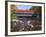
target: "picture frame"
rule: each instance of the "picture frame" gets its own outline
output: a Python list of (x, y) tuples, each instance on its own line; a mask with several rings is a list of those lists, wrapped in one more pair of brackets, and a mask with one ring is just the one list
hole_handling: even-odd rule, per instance
[[(15, 36), (28, 35), (34, 35), (41, 34), (45, 34), (45, 3), (37, 2), (30, 2), (18, 1), (5, 1), (5, 36)], [(35, 7), (39, 6), (37, 7), (41, 6), (41, 24), (43, 24), (39, 26), (41, 26), (41, 30), (38, 30), (34, 31), (36, 30), (32, 31), (33, 30), (29, 31), (19, 31), (21, 32), (17, 31), (15, 31), (13, 30), (12, 32), (11, 27), (11, 18), (12, 18), (10, 13), (11, 9), (11, 5), (18, 5), (22, 6), (21, 5), (25, 8), (26, 7), (22, 5), (27, 5), (25, 6), (30, 5), (28, 6), (32, 5), (30, 6), (37, 6)], [(21, 15), (16, 15), (18, 16), (29, 16), (27, 15), (23, 14)], [(19, 8), (17, 7), (19, 9), (23, 9), (21, 7)], [(24, 10), (23, 13), (25, 12)], [(22, 12), (21, 10), (20, 12)], [(26, 11), (28, 12), (30, 11)], [(13, 7), (14, 7), (15, 6), (13, 6)], [(19, 11), (18, 10), (18, 12), (19, 12)], [(29, 14), (30, 14), (31, 13), (29, 13)], [(32, 14), (33, 14), (33, 13), (32, 12)], [(29, 18), (30, 17), (28, 17), (28, 18)], [(36, 20), (36, 19), (35, 18), (35, 20)], [(24, 24), (24, 26), (25, 26), (25, 25)]]

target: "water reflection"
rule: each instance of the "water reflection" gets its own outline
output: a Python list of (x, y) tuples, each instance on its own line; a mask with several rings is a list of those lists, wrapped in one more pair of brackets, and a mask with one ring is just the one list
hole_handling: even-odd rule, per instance
[(12, 32), (17, 31), (32, 31), (35, 30), (33, 31), (37, 30), (35, 31), (40, 30), (41, 30), (41, 20), (40, 20), (35, 17), (30, 18), (29, 16), (27, 17), (22, 17), (18, 19), (13, 22), (11, 22), (11, 30)]

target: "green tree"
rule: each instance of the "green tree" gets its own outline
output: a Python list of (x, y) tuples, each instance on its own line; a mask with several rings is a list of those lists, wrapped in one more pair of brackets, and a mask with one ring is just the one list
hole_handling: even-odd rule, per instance
[(42, 7), (40, 6), (32, 6), (32, 10), (36, 11), (37, 12), (41, 13), (42, 9)]

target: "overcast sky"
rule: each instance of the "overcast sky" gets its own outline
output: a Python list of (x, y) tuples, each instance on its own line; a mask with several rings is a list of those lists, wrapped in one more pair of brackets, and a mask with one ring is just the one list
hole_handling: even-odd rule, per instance
[(28, 9), (32, 8), (32, 6), (24, 5), (18, 5), (15, 7), (19, 10), (30, 10)]

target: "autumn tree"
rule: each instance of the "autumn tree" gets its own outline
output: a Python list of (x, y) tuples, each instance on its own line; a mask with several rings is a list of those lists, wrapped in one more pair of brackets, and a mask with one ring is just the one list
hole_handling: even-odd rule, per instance
[(16, 20), (16, 5), (11, 5), (11, 21), (14, 20)]

